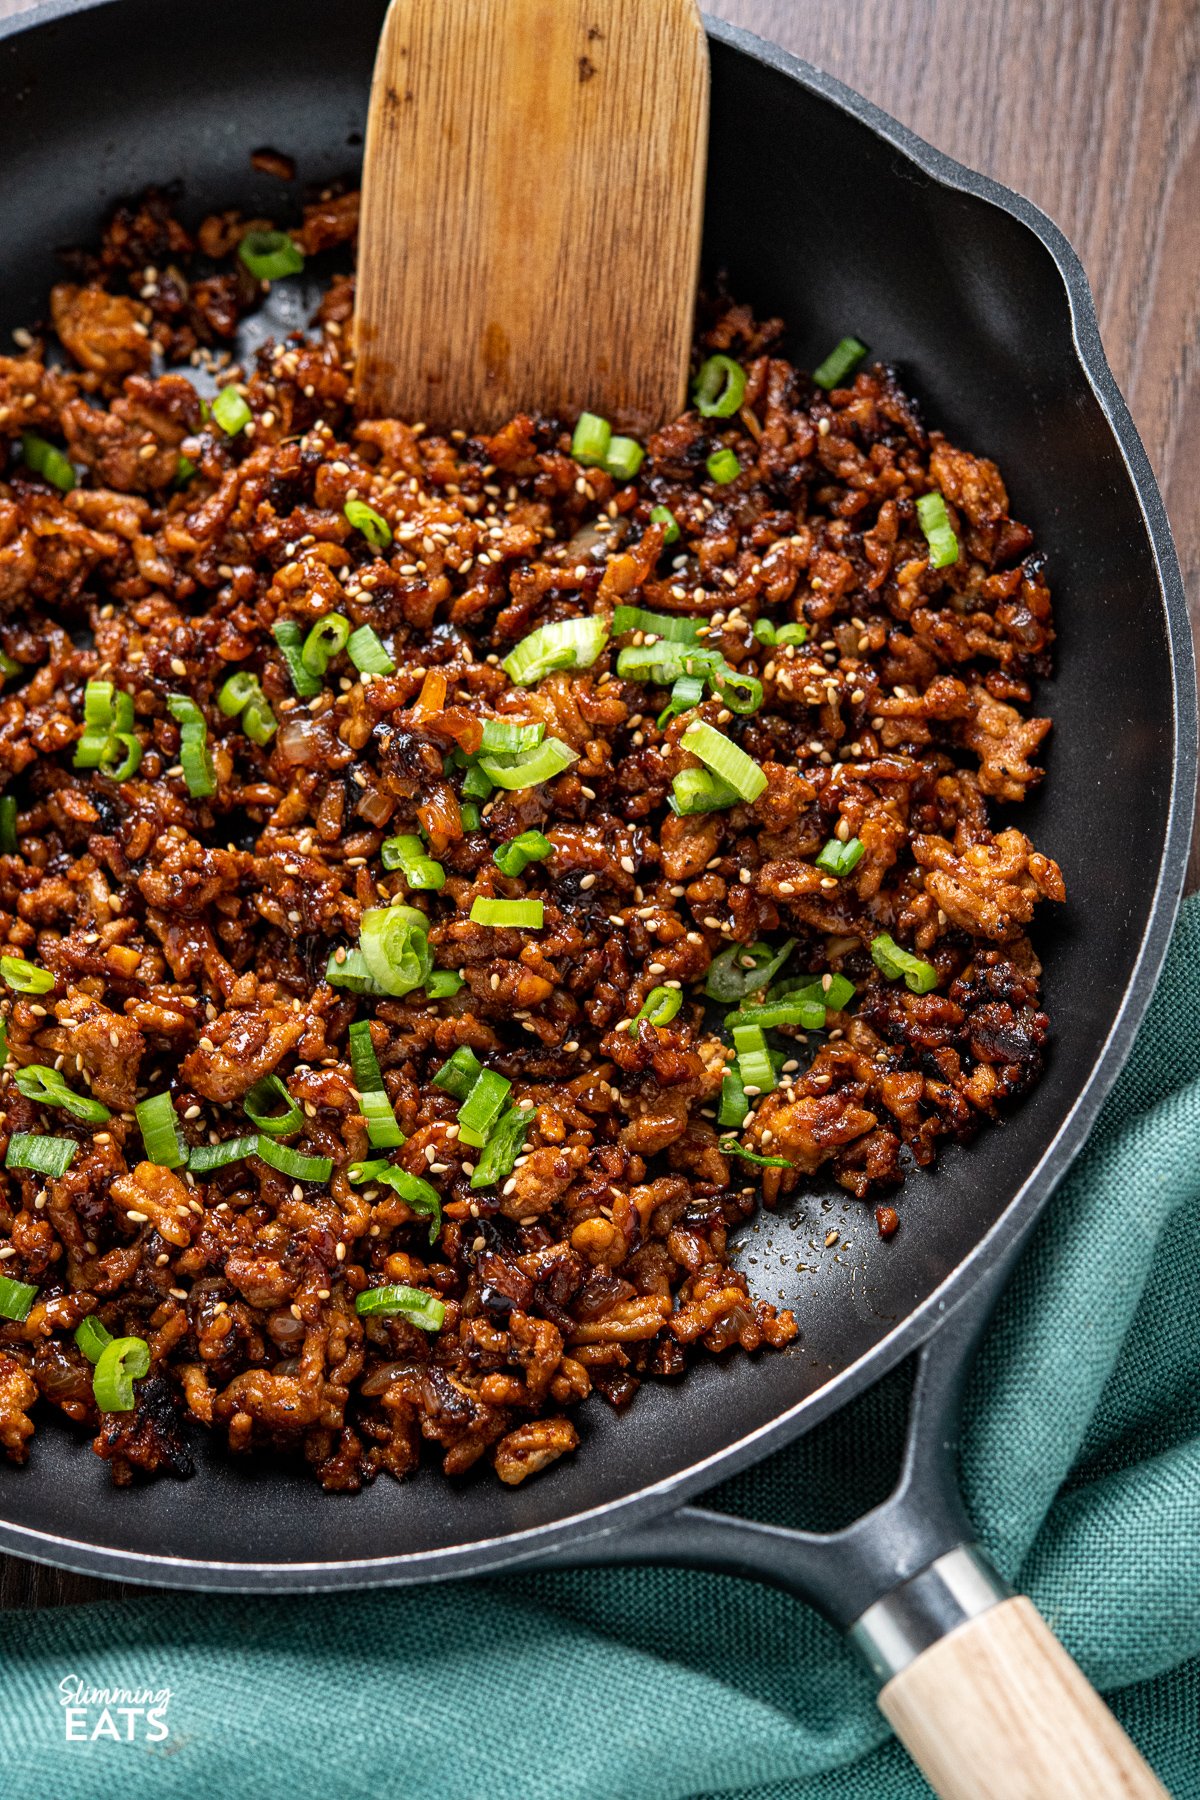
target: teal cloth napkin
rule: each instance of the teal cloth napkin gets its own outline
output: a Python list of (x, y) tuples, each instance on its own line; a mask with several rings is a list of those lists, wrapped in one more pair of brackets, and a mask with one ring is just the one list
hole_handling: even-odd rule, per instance
[[(199, 1793), (274, 1800), (285, 1794), (343, 1800), (911, 1800), (930, 1793), (878, 1716), (871, 1682), (838, 1636), (802, 1604), (753, 1583), (690, 1572), (640, 1569), (501, 1578), (408, 1591), (280, 1601), (174, 1595), (1, 1618), (0, 1793), (4, 1800), (89, 1800), (102, 1790), (129, 1800), (193, 1800)], [(981, 1537), (1002, 1570), (1028, 1591), (1179, 1800), (1200, 1800), (1200, 898), (1185, 905), (1162, 981), (1131, 1059), (1090, 1140), (1033, 1239), (979, 1357), (968, 1408), (964, 1455), (966, 1490)], [(893, 1377), (816, 1433), (718, 1491), (715, 1505), (783, 1523), (831, 1522), (853, 1471), (856, 1492), (902, 1424), (903, 1384)], [(67, 1741), (64, 1677), (93, 1687), (171, 1688), (159, 1726), (133, 1719), (134, 1741)], [(93, 1732), (102, 1714), (93, 1704), (74, 1729)]]

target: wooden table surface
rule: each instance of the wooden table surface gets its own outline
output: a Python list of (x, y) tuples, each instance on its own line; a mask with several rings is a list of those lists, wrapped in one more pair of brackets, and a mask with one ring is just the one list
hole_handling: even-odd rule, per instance
[[(1200, 462), (1200, 9), (1193, 0), (952, 0), (705, 0), (706, 10), (770, 38), (847, 82), (949, 154), (1027, 194), (1061, 226), (1081, 256), (1091, 282), (1108, 358), (1130, 405), (1166, 497), (1194, 620), (1200, 617), (1200, 499), (1195, 472)], [(0, 1558), (0, 1606), (51, 1605), (114, 1594), (108, 1585)], [(29, 0), (0, 0), (0, 18), (23, 10)], [(1200, 886), (1200, 859), (1193, 850), (1192, 886)]]

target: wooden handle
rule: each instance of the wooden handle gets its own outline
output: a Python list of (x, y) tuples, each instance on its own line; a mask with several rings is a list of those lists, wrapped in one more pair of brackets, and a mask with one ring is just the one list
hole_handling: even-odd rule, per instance
[(1027, 1598), (1017, 1597), (1000, 1603), (948, 1634), (887, 1683), (879, 1697), (880, 1708), (942, 1800), (1169, 1800), (1168, 1793)]

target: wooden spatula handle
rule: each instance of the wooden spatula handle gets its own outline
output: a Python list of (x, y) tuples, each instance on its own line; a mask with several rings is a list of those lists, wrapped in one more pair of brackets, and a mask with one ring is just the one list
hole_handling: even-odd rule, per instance
[(1018, 1596), (998, 1603), (933, 1644), (881, 1689), (879, 1707), (942, 1800), (1169, 1800), (1167, 1792), (1028, 1599)]
[(683, 409), (698, 268), (708, 119), (708, 47), (695, 0), (392, 0), (379, 44), (366, 140), (356, 308), (358, 408), (446, 426), (497, 427), (519, 410), (570, 419), (587, 409), (640, 436)]

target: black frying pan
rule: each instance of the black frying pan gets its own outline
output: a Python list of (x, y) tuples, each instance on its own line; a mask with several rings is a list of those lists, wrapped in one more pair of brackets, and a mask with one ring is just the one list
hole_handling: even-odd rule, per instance
[[(673, 1558), (754, 1571), (794, 1586), (847, 1627), (901, 1583), (970, 1541), (952, 1470), (953, 1409), (965, 1357), (1021, 1242), (1080, 1145), (1128, 1050), (1161, 962), (1180, 891), (1194, 799), (1196, 729), (1191, 638), (1167, 521), (1146, 457), (1103, 356), (1084, 273), (1065, 239), (1030, 203), (950, 161), (832, 79), (731, 27), (712, 24), (712, 129), (704, 262), (758, 309), (789, 320), (791, 353), (808, 366), (850, 330), (898, 368), (934, 423), (1001, 464), (1014, 504), (1048, 554), (1060, 629), (1059, 672), (1040, 697), (1054, 717), (1047, 784), (1019, 821), (1065, 870), (1070, 904), (1039, 936), (1053, 1036), (1045, 1080), (1007, 1123), (907, 1182), (898, 1237), (881, 1244), (869, 1210), (834, 1190), (805, 1193), (754, 1228), (759, 1284), (795, 1307), (804, 1335), (789, 1353), (695, 1368), (681, 1388), (644, 1389), (626, 1417), (588, 1405), (577, 1456), (513, 1493), (480, 1481), (450, 1495), (440, 1475), (332, 1499), (301, 1475), (231, 1461), (209, 1446), (190, 1490), (168, 1481), (117, 1493), (88, 1447), (50, 1424), (40, 1430), (29, 1468), (0, 1472), (0, 1549), (100, 1575), (188, 1587), (283, 1591), (416, 1581), (524, 1562)], [(193, 0), (55, 0), (0, 28), (0, 330), (36, 317), (58, 269), (53, 248), (92, 240), (101, 214), (119, 196), (178, 177), (193, 217), (218, 203), (276, 213), (283, 190), (250, 168), (249, 151), (266, 143), (292, 153), (308, 183), (355, 172), (383, 0)], [(806, 1430), (925, 1343), (906, 1474), (896, 1497), (863, 1528), (824, 1542), (692, 1510), (683, 1502)], [(942, 1630), (957, 1605), (920, 1580), (909, 1591)]]

